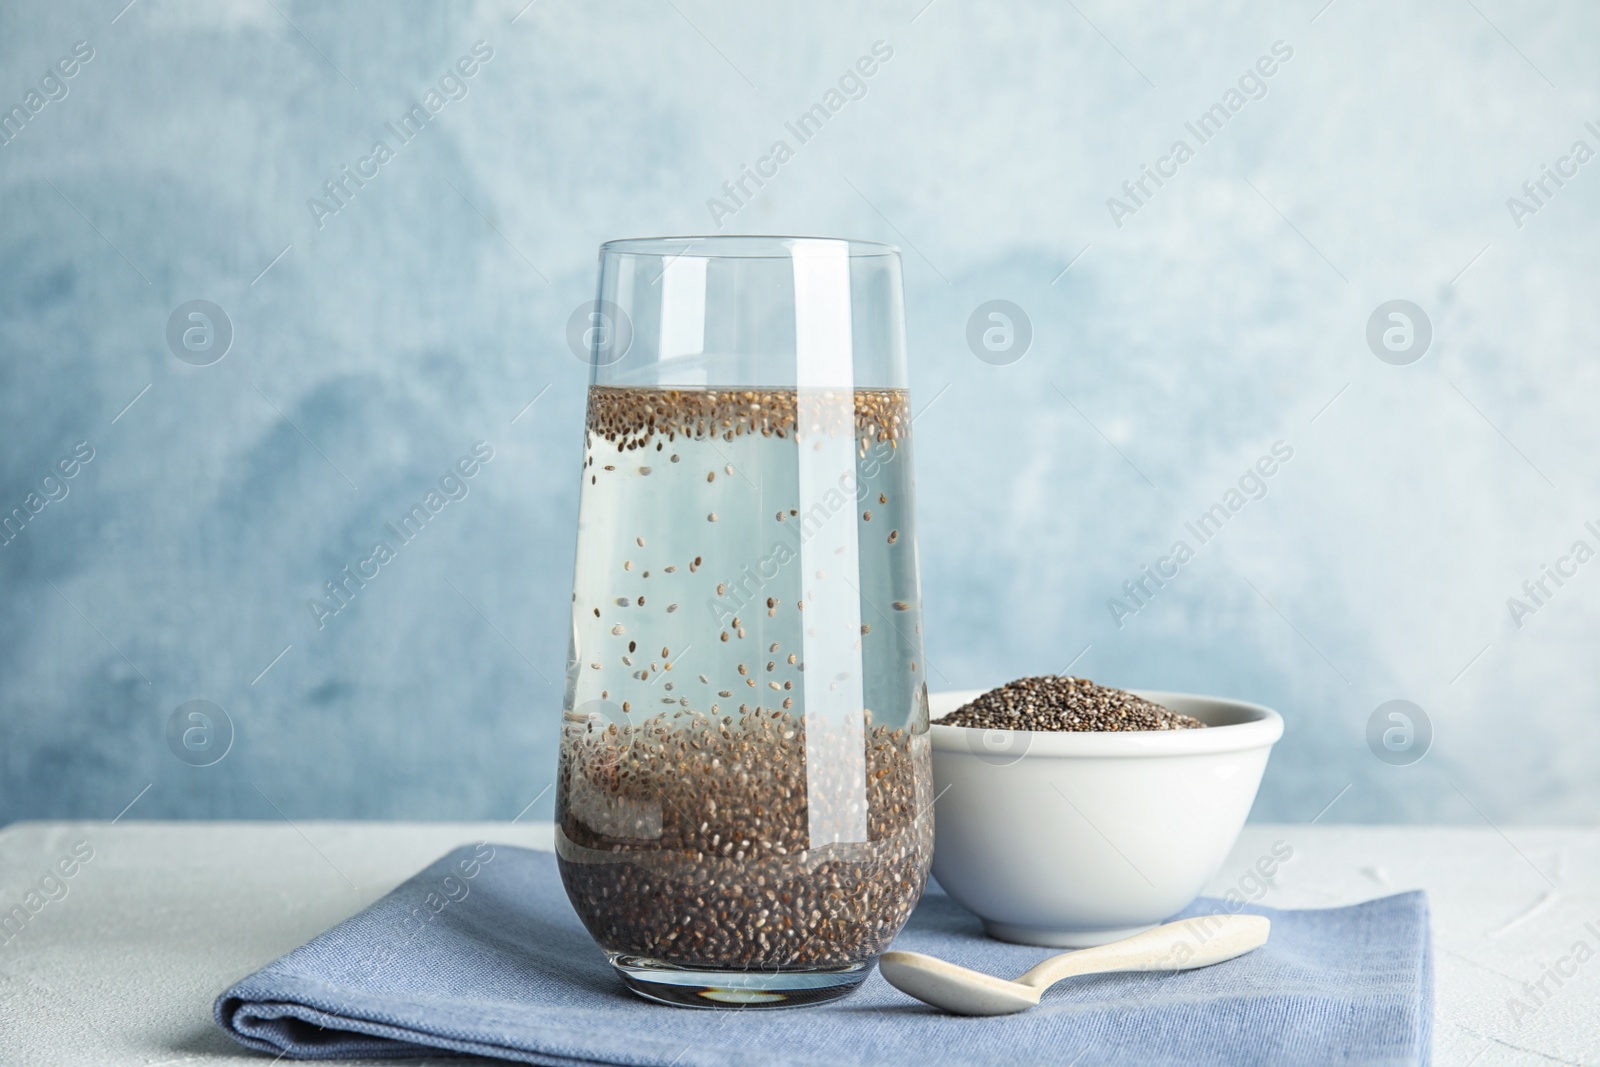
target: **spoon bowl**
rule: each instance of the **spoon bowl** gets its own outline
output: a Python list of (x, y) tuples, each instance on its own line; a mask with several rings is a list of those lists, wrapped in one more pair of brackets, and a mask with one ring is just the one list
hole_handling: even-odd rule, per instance
[(949, 1013), (970, 1016), (992, 1016), (1018, 1013), (1038, 1004), (1044, 991), (1063, 978), (1120, 971), (1189, 970), (1230, 960), (1267, 942), (1271, 921), (1260, 915), (1219, 916), (1213, 915), (1172, 922), (1110, 944), (1049, 957), (1014, 980), (1003, 979), (918, 953), (891, 951), (879, 958), (879, 970), (891, 985), (915, 998)]
[(888, 952), (879, 958), (879, 970), (892, 985), (920, 1001), (954, 1014), (978, 1016), (1013, 1014), (1037, 1005), (1044, 990), (962, 967), (934, 957), (912, 952)]

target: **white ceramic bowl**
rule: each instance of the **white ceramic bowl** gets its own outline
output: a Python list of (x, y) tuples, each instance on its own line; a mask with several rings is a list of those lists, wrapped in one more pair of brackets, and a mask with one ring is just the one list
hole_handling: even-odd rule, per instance
[[(993, 938), (1021, 943), (1067, 947), (1099, 945), (1150, 928), (1190, 904), (1217, 871), (1234, 844), (1251, 807), (1272, 745), (1283, 735), (1282, 717), (1267, 707), (1219, 698), (1154, 691), (1136, 691), (1140, 696), (1209, 724), (1204, 730), (1087, 733), (982, 730), (932, 725), (933, 781), (936, 799), (933, 873), (951, 897), (978, 915)], [(980, 693), (935, 693), (929, 698), (932, 718), (942, 717)]]

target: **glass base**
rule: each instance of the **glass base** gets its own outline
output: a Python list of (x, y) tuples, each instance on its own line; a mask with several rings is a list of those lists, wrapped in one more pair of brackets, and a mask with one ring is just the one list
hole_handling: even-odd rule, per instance
[(857, 988), (872, 970), (871, 961), (832, 969), (795, 971), (727, 970), (689, 968), (649, 958), (610, 953), (611, 962), (628, 988), (646, 999), (674, 1006), (719, 1010), (736, 1009), (773, 1009), (814, 1005), (842, 998)]

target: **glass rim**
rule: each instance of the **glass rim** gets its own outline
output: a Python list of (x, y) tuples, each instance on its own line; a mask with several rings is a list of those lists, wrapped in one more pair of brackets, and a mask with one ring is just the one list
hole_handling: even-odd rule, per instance
[(606, 241), (600, 247), (601, 255), (632, 255), (674, 259), (684, 257), (746, 259), (793, 259), (788, 243), (803, 241), (832, 241), (846, 245), (848, 258), (900, 257), (900, 247), (882, 242), (830, 236), (730, 234), (726, 235), (693, 235), (623, 238)]

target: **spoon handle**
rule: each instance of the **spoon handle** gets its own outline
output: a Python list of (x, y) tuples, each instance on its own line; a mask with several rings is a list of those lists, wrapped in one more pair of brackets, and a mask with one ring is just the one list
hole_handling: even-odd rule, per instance
[(1140, 970), (1184, 970), (1207, 966), (1232, 959), (1265, 944), (1270, 930), (1270, 919), (1253, 915), (1212, 915), (1173, 922), (1107, 945), (1062, 954), (1046, 959), (1015, 980), (1019, 983), (1041, 990), (1066, 977), (1099, 973)]

